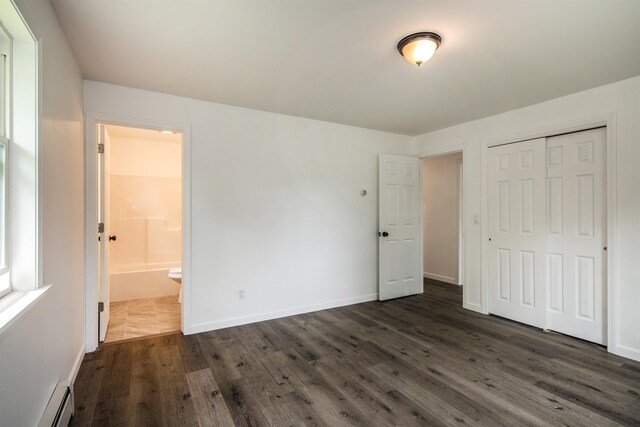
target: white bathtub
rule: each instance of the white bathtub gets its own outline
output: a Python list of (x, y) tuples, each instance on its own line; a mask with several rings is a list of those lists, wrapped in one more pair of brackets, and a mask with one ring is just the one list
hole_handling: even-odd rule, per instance
[(156, 264), (136, 266), (130, 266), (114, 268), (109, 276), (110, 280), (110, 301), (120, 301), (133, 299), (157, 297), (163, 296), (178, 295), (180, 291), (180, 284), (168, 277), (169, 269), (179, 267), (180, 264), (172, 263), (169, 265), (162, 265)]

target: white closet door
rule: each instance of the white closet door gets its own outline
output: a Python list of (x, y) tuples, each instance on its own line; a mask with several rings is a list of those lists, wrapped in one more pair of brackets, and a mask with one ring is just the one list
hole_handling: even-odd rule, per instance
[(521, 322), (543, 328), (545, 324), (545, 241), (546, 237), (545, 212), (545, 139), (535, 140), (493, 147), (488, 150), (489, 255), (488, 260), (489, 295), (489, 309), (491, 313)]
[(605, 152), (606, 130), (603, 128), (549, 138), (547, 142), (548, 287), (548, 327), (553, 330), (597, 343), (605, 344), (605, 260), (604, 249), (606, 245)]

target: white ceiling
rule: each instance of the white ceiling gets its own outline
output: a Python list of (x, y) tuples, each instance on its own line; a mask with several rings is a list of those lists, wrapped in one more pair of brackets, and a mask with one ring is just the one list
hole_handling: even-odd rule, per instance
[[(298, 1), (85, 0), (51, 0), (87, 79), (280, 113), (412, 135), (499, 113), (640, 74), (640, 1), (399, 1), (336, 0), (332, 1)], [(432, 60), (419, 68), (404, 61), (395, 49), (398, 40), (409, 33), (427, 30), (440, 32), (444, 41)]]

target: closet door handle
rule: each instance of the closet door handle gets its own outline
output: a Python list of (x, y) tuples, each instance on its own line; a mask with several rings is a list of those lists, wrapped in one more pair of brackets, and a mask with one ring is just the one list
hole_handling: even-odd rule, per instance
[(112, 237), (110, 234), (109, 239), (109, 241), (115, 241), (117, 240), (117, 236), (113, 235)]

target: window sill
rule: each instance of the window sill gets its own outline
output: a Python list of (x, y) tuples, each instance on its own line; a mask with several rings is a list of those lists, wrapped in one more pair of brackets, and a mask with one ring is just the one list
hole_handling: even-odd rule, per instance
[(16, 322), (24, 314), (38, 301), (51, 286), (49, 285), (38, 289), (30, 291), (14, 291), (0, 299), (0, 339)]

